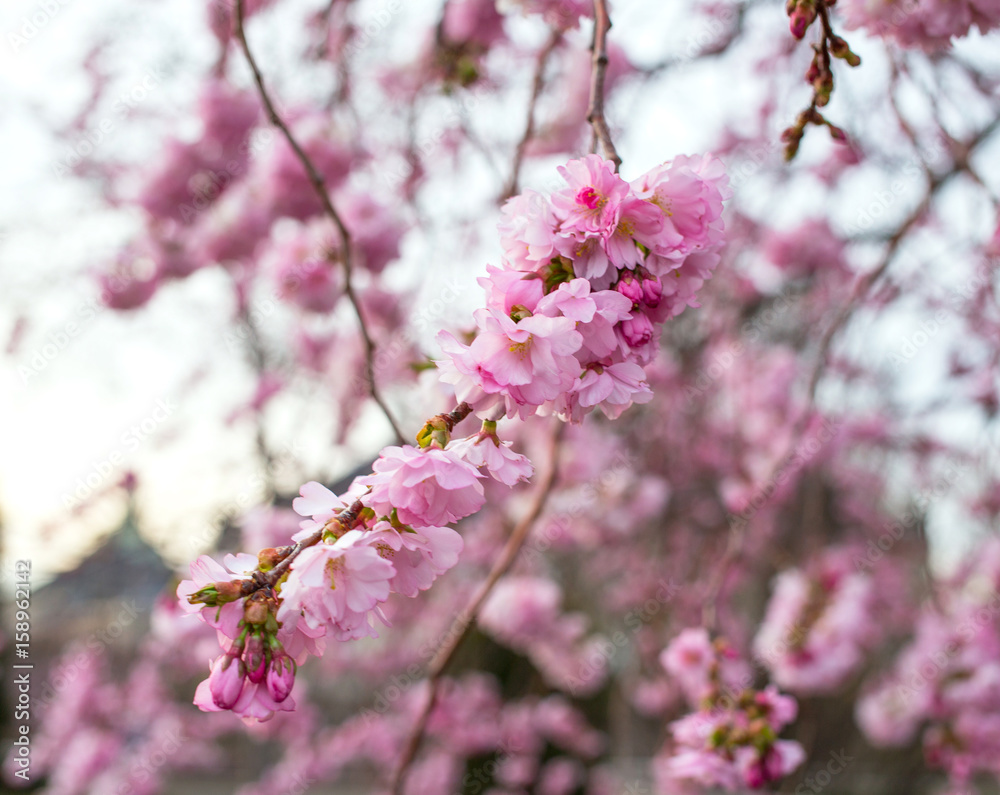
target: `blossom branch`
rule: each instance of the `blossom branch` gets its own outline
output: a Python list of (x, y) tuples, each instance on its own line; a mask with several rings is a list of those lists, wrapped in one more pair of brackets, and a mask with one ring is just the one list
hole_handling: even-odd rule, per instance
[[(349, 507), (337, 513), (333, 519), (293, 546), (285, 548), (288, 554), (282, 554), (277, 565), (260, 578), (261, 588), (265, 585), (273, 586), (290, 568), (293, 561), (304, 550), (319, 543), (331, 523), (336, 523), (347, 529), (353, 525), (364, 507), (360, 500), (356, 500)], [(427, 423), (425, 427), (434, 425), (437, 420), (449, 432), (472, 412), (472, 406), (463, 402), (450, 412), (438, 415)]]
[(785, 158), (790, 161), (796, 156), (807, 125), (828, 126), (831, 137), (840, 142), (846, 141), (846, 135), (843, 130), (829, 122), (818, 110), (829, 103), (833, 91), (834, 83), (831, 65), (833, 57), (843, 59), (852, 67), (860, 66), (861, 60), (849, 47), (846, 41), (834, 33), (829, 15), (828, 0), (789, 0), (788, 11), (792, 35), (797, 39), (802, 39), (807, 29), (818, 16), (821, 24), (820, 43), (813, 45), (814, 57), (804, 79), (812, 85), (813, 95), (809, 107), (798, 115), (795, 124), (783, 131), (781, 138), (785, 145)]
[(591, 151), (595, 153), (599, 142), (603, 150), (605, 158), (613, 162), (617, 171), (622, 162), (614, 145), (605, 115), (604, 102), (604, 87), (608, 63), (606, 39), (611, 23), (608, 13), (606, 0), (594, 0), (594, 34), (592, 48), (592, 65), (590, 99), (587, 117), (587, 121), (593, 128)]
[(512, 531), (500, 555), (486, 579), (477, 589), (467, 605), (453, 620), (442, 644), (435, 653), (428, 667), (428, 692), (426, 700), (405, 745), (393, 778), (391, 792), (395, 795), (402, 795), (407, 772), (415, 758), (436, 700), (441, 677), (474, 623), (480, 610), (496, 584), (510, 569), (536, 521), (544, 509), (553, 489), (558, 471), (559, 444), (565, 425), (560, 422), (555, 427), (550, 437), (549, 465), (545, 475), (537, 487), (534, 499), (529, 509)]
[(525, 152), (528, 144), (534, 136), (535, 128), (535, 113), (537, 104), (545, 85), (544, 75), (552, 54), (562, 39), (562, 31), (554, 28), (547, 43), (538, 54), (533, 79), (531, 96), (528, 104), (526, 125), (522, 136), (516, 148), (510, 176), (501, 198), (501, 202), (511, 197), (518, 192), (519, 178)]
[(365, 368), (370, 394), (385, 416), (399, 444), (404, 443), (404, 437), (376, 384), (374, 363), (375, 353), (375, 344), (366, 324), (363, 311), (352, 282), (353, 264), (351, 249), (351, 236), (342, 218), (331, 201), (324, 179), (278, 112), (264, 84), (262, 74), (251, 51), (244, 29), (244, 0), (236, 0), (236, 33), (271, 124), (278, 128), (301, 163), (328, 216), (334, 223), (341, 239), (342, 251), (341, 262), (344, 274), (344, 291), (356, 314), (365, 349)]

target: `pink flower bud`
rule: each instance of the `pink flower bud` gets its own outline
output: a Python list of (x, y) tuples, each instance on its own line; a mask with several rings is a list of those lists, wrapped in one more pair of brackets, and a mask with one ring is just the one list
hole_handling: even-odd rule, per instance
[(810, 7), (803, 7), (803, 5), (798, 5), (795, 10), (790, 16), (790, 21), (789, 25), (791, 33), (796, 39), (801, 40), (805, 35), (806, 31), (816, 17), (816, 12), (814, 8)]
[(621, 277), (615, 286), (616, 290), (631, 301), (635, 307), (642, 299), (643, 295), (642, 287), (640, 282), (631, 271), (624, 271)]
[(839, 142), (846, 142), (847, 138), (846, 133), (840, 128), (834, 125), (830, 124), (829, 129), (830, 134), (833, 139)]
[(231, 709), (237, 702), (242, 692), (245, 680), (245, 667), (243, 661), (227, 654), (219, 657), (213, 664), (209, 680), (209, 687), (215, 705), (221, 709)]
[(251, 635), (247, 640), (244, 656), (246, 663), (247, 676), (250, 681), (257, 684), (263, 681), (267, 671), (267, 661), (265, 653), (265, 647), (263, 642), (259, 635)]
[(282, 652), (278, 652), (273, 658), (267, 672), (266, 684), (269, 693), (275, 702), (280, 703), (287, 699), (293, 689), (296, 669), (294, 661), (288, 656)]
[(642, 289), (642, 299), (644, 304), (650, 308), (656, 308), (660, 303), (662, 296), (662, 285), (658, 277), (652, 276), (641, 281)]
[(642, 314), (637, 314), (636, 316), (622, 321), (621, 326), (621, 332), (626, 341), (630, 346), (635, 348), (640, 347), (648, 343), (653, 338), (653, 326), (649, 318)]

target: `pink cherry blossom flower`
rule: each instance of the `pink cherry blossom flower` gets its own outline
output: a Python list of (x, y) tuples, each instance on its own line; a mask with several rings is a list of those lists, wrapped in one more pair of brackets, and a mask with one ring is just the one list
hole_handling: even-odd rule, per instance
[(717, 158), (706, 156), (679, 156), (639, 177), (632, 185), (637, 195), (659, 208), (663, 214), (663, 227), (655, 249), (656, 254), (677, 261), (692, 252), (714, 250), (721, 245), (723, 224), (721, 218), (723, 200), (729, 197), (728, 179), (723, 164)]
[(508, 316), (516, 306), (533, 314), (543, 296), (544, 284), (541, 277), (534, 271), (504, 270), (488, 265), (487, 270), (488, 275), (478, 280), (487, 292), (487, 308), (493, 309)]
[(659, 208), (644, 200), (632, 197), (622, 203), (617, 224), (605, 242), (605, 249), (612, 264), (618, 269), (635, 267), (645, 262), (645, 254), (639, 247), (639, 243), (648, 250), (653, 249), (659, 243), (665, 223), (663, 213)]
[(508, 200), (502, 208), (502, 216), (498, 229), (506, 260), (516, 269), (535, 270), (549, 262), (556, 254), (557, 232), (559, 221), (548, 198), (532, 190), (528, 190)]
[(602, 360), (609, 356), (619, 348), (619, 340), (615, 330), (619, 323), (631, 317), (632, 303), (628, 298), (615, 290), (603, 290), (590, 293), (596, 309), (594, 317), (588, 323), (578, 324), (577, 328), (583, 339), (583, 347), (587, 355), (576, 354), (585, 362)]
[(476, 467), (485, 467), (493, 478), (509, 486), (530, 479), (533, 473), (533, 466), (525, 456), (513, 452), (510, 441), (499, 442), (488, 436), (472, 436), (465, 439), (454, 441), (449, 444), (447, 449), (454, 452)]
[(396, 572), (390, 582), (391, 590), (411, 598), (430, 587), (436, 578), (454, 566), (464, 546), (461, 536), (452, 529), (445, 527), (421, 527), (419, 532), (397, 530), (387, 522), (378, 522), (365, 540), (373, 546), (383, 558), (391, 562)]
[(587, 408), (599, 405), (609, 419), (615, 419), (627, 408), (634, 403), (642, 404), (650, 401), (653, 396), (642, 367), (633, 362), (620, 362), (605, 366), (592, 366), (583, 374), (574, 387), (575, 397), (580, 406)]
[(451, 452), (437, 448), (418, 449), (408, 445), (401, 447), (389, 447), (384, 449), (373, 466), (373, 474), (356, 480), (358, 484), (368, 486), (372, 489), (362, 500), (364, 504), (374, 509), (378, 516), (388, 516), (395, 510), (400, 522), (417, 527), (439, 526), (454, 522), (479, 510), (485, 501), (483, 488), (479, 480), (482, 476), (478, 469)]
[(578, 278), (570, 281), (561, 283), (557, 288), (539, 300), (533, 312), (555, 318), (562, 316), (581, 323), (588, 323), (593, 319), (597, 306), (591, 295), (591, 285), (586, 279)]
[(591, 154), (579, 160), (572, 160), (557, 169), (566, 181), (569, 187), (553, 194), (551, 200), (561, 220), (560, 232), (566, 236), (607, 238), (615, 229), (619, 220), (622, 204), (629, 192), (629, 185), (616, 174), (612, 163), (595, 154)]
[(364, 542), (364, 534), (359, 530), (351, 530), (332, 543), (320, 543), (304, 549), (292, 563), (290, 575), (281, 588), (282, 603), (277, 615), (279, 622), (287, 621), (294, 626), (301, 617), (306, 625), (313, 628), (324, 627), (333, 634), (366, 632), (361, 625), (367, 620), (369, 612), (389, 596), (390, 581), (395, 574), (392, 564), (382, 558), (375, 548)]
[[(575, 322), (568, 318), (533, 315), (516, 322), (504, 315), (480, 309), (475, 314), (482, 331), (469, 348), (501, 386), (523, 386), (527, 391), (544, 393), (538, 403), (556, 396), (561, 390), (557, 386), (566, 380), (567, 371), (575, 375), (576, 363), (572, 356), (582, 343), (582, 339), (575, 329)], [(535, 383), (540, 379), (547, 382), (544, 387)]]
[[(278, 711), (295, 711), (295, 700), (288, 695), (279, 703), (271, 697), (266, 684), (246, 682), (238, 699), (229, 710), (240, 716), (247, 725), (270, 720)], [(194, 703), (201, 710), (207, 712), (215, 712), (224, 711), (215, 702), (211, 693), (208, 678), (196, 688)]]
[(677, 635), (660, 656), (660, 662), (669, 674), (677, 679), (690, 703), (698, 703), (710, 688), (709, 673), (716, 660), (716, 653), (712, 645), (707, 631), (703, 628), (687, 628)]

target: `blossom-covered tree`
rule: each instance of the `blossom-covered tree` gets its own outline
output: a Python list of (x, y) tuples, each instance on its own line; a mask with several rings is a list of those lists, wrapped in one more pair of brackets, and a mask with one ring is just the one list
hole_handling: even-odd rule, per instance
[[(266, 474), (262, 503), (238, 517), (239, 548), (202, 548), (158, 604), (126, 677), (111, 677), (100, 654), (42, 714), (32, 772), (53, 793), (159, 792), (174, 775), (215, 776), (239, 742), (263, 747), (240, 793), (292, 792), (356, 781), (368, 792), (556, 795), (659, 792), (993, 792), (1000, 781), (1000, 543), (996, 428), (1000, 321), (994, 271), (1000, 256), (1000, 107), (996, 0), (815, 0), (659, 5), (599, 0), (448, 0), (435, 4), (213, 0), (201, 20), (215, 57), (198, 75), (198, 100), (163, 117), (136, 112), (129, 123), (159, 138), (151, 159), (105, 151), (66, 169), (136, 221), (131, 236), (93, 278), (107, 308), (135, 318), (211, 271), (226, 291), (253, 385), (214, 419), (250, 433)], [(276, 477), (272, 462), (295, 434), (280, 418), (319, 412), (330, 421), (303, 429), (327, 449), (370, 461), (352, 476), (315, 461), (298, 482)], [(100, 63), (106, 40), (85, 64), (94, 92), (72, 127), (81, 130), (114, 97)], [(16, 748), (5, 762), (8, 782), (26, 784)], [(167, 738), (176, 748), (154, 767), (144, 762)], [(693, 153), (662, 148), (675, 138), (698, 143)], [(295, 31), (287, 52), (268, 31)]]

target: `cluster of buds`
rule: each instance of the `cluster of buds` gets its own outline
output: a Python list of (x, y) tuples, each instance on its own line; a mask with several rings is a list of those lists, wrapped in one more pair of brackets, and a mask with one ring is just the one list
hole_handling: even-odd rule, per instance
[(832, 138), (836, 141), (842, 143), (846, 142), (847, 138), (845, 131), (832, 123), (822, 114), (811, 107), (799, 113), (794, 124), (782, 132), (781, 139), (785, 146), (784, 153), (785, 159), (789, 161), (793, 159), (797, 153), (801, 141), (804, 136), (806, 127), (810, 125), (827, 127)]
[(813, 95), (811, 106), (797, 116), (796, 123), (783, 131), (781, 138), (785, 146), (784, 152), (786, 160), (792, 160), (798, 152), (799, 146), (808, 125), (826, 126), (835, 141), (846, 142), (846, 136), (843, 130), (829, 122), (817, 109), (827, 105), (832, 95), (834, 82), (831, 66), (831, 57), (843, 60), (851, 67), (860, 66), (861, 58), (852, 51), (846, 41), (832, 32), (828, 15), (828, 7), (834, 5), (834, 0), (787, 0), (786, 8), (790, 21), (790, 31), (795, 38), (801, 40), (809, 27), (817, 17), (821, 17), (822, 29), (820, 42), (812, 45), (813, 57), (804, 79), (812, 87)]
[[(251, 717), (258, 718), (295, 706), (289, 700), (295, 683), (296, 663), (286, 652), (278, 636), (281, 628), (276, 616), (278, 602), (273, 589), (268, 587), (251, 590), (257, 586), (256, 577), (237, 580), (219, 580), (199, 588), (188, 595), (188, 605), (216, 608), (217, 627), (223, 652), (211, 665), (210, 676), (199, 686), (194, 702), (205, 711), (233, 710)], [(264, 550), (260, 555), (273, 559), (277, 550)], [(249, 589), (251, 595), (243, 597)]]

